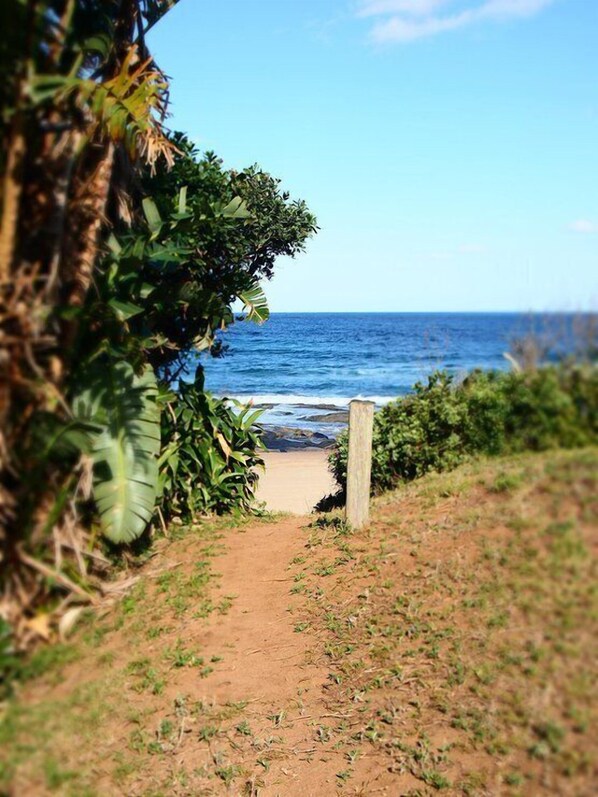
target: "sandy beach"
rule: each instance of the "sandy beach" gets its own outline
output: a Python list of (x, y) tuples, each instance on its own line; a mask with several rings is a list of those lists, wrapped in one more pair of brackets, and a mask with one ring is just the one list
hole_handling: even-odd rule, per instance
[(275, 451), (268, 451), (263, 454), (265, 465), (265, 472), (261, 473), (257, 494), (257, 500), (265, 502), (267, 510), (289, 512), (295, 514), (309, 514), (317, 502), (326, 495), (336, 491), (336, 484), (328, 469), (327, 459), (329, 451), (314, 449), (298, 449), (285, 452)]

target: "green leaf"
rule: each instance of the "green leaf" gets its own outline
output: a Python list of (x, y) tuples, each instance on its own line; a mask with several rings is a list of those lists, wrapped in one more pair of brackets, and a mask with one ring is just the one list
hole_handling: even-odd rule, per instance
[(110, 299), (108, 303), (115, 313), (119, 320), (124, 321), (142, 312), (143, 308), (132, 303), (114, 299)]
[(246, 202), (242, 198), (237, 196), (232, 199), (221, 211), (221, 215), (228, 218), (241, 219), (245, 219), (251, 217), (251, 213), (248, 209)]
[(111, 51), (113, 43), (113, 39), (108, 34), (100, 33), (87, 38), (82, 45), (82, 49), (87, 52), (96, 52), (101, 56), (102, 61), (106, 61)]
[(78, 418), (99, 424), (101, 428), (92, 438), (91, 451), (94, 473), (93, 493), (100, 517), (103, 533), (111, 541), (118, 544), (129, 543), (141, 535), (153, 516), (158, 480), (157, 458), (160, 452), (160, 412), (156, 402), (157, 394), (156, 378), (150, 367), (138, 377), (128, 363), (107, 361), (87, 375), (87, 387), (74, 401), (74, 409)]
[(139, 294), (142, 299), (146, 299), (156, 290), (156, 286), (146, 282), (143, 282), (140, 288)]
[(243, 429), (246, 430), (250, 429), (261, 415), (262, 415), (265, 410), (261, 409), (256, 410), (250, 414), (246, 415), (249, 409), (249, 406), (241, 413), (240, 418), (242, 422)]
[(178, 214), (185, 214), (187, 210), (187, 186), (183, 186), (179, 191), (178, 206)]
[(112, 253), (116, 256), (120, 254), (122, 250), (122, 246), (120, 244), (118, 240), (112, 232), (108, 237), (107, 244)]
[(244, 308), (247, 312), (246, 320), (253, 321), (257, 323), (262, 323), (269, 319), (270, 314), (265, 294), (259, 284), (255, 283), (252, 287), (239, 295), (239, 299), (243, 302)]
[(158, 235), (162, 227), (163, 222), (155, 202), (151, 198), (147, 197), (142, 200), (143, 212), (153, 237)]

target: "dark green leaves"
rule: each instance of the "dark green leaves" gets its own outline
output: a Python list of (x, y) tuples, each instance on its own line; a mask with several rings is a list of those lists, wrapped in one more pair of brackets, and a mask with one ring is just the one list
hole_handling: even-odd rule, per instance
[(105, 536), (115, 543), (128, 543), (139, 537), (153, 517), (158, 481), (157, 459), (160, 451), (160, 412), (157, 402), (157, 388), (153, 370), (147, 369), (140, 375), (136, 375), (128, 363), (106, 361), (86, 374), (86, 385), (74, 401), (75, 414), (79, 419), (95, 422), (98, 431), (90, 436), (89, 454), (92, 458), (94, 475), (93, 494)]
[[(372, 484), (374, 491), (390, 489), (400, 483), (418, 478), (430, 471), (450, 470), (470, 456), (492, 456), (525, 451), (538, 451), (556, 447), (572, 447), (596, 444), (598, 440), (598, 370), (594, 367), (562, 364), (525, 372), (471, 372), (460, 385), (447, 372), (435, 372), (425, 384), (416, 384), (413, 393), (388, 404), (376, 414), (374, 425)], [(330, 460), (337, 481), (343, 486), (346, 478), (347, 434), (342, 434)]]
[(143, 308), (130, 302), (127, 302), (116, 299), (111, 299), (108, 303), (109, 305), (114, 311), (118, 319), (122, 321), (126, 320), (144, 311)]
[(188, 520), (198, 513), (215, 512), (248, 511), (251, 507), (258, 477), (255, 468), (262, 463), (258, 453), (262, 446), (260, 431), (253, 426), (261, 412), (242, 407), (235, 402), (215, 398), (194, 385), (181, 384), (179, 396), (171, 401), (169, 411), (162, 413), (162, 429), (165, 446), (160, 462), (160, 477), (162, 492), (162, 507), (165, 514), (180, 514)]

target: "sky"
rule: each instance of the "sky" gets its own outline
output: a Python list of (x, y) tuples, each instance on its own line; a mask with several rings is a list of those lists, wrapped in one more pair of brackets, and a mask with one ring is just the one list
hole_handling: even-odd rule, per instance
[(239, 169), (255, 163), (281, 180), (293, 197), (305, 199), (321, 228), (303, 255), (278, 261), (276, 275), (265, 287), (272, 311), (537, 311), (598, 309), (598, 0), (226, 0), (181, 0), (154, 29), (149, 42), (158, 62), (171, 79), (171, 128), (185, 131), (202, 150), (215, 150), (227, 167)]

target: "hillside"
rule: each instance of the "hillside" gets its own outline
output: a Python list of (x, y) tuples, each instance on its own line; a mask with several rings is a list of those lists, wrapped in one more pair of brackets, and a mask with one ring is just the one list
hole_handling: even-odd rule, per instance
[(375, 501), (371, 529), (350, 534), (338, 517), (276, 518), (237, 524), (225, 521), (173, 528), (149, 561), (131, 567), (132, 588), (122, 600), (102, 606), (78, 625), (72, 641), (40, 650), (30, 662), (15, 697), (4, 706), (0, 734), (0, 788), (5, 795), (137, 796), (182, 795), (415, 795), (590, 795), (595, 793), (598, 728), (595, 690), (597, 657), (596, 550), (598, 540), (597, 449), (478, 462), (444, 475), (431, 475)]

